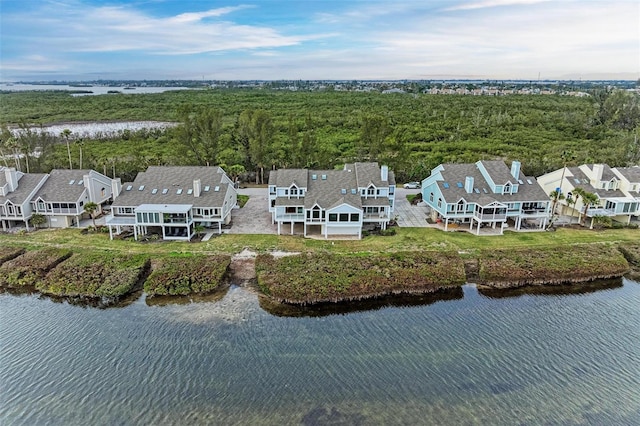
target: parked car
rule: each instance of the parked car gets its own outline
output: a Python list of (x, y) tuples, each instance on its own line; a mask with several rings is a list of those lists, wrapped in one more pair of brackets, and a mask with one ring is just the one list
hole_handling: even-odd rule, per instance
[(407, 182), (409, 183), (405, 183), (403, 187), (406, 189), (416, 189), (421, 187), (421, 184), (418, 182)]

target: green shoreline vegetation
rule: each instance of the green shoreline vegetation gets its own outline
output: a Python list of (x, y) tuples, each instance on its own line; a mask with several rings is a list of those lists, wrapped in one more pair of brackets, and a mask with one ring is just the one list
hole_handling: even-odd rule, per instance
[(268, 254), (259, 255), (256, 260), (256, 268), (258, 285), (265, 294), (278, 301), (291, 304), (309, 304), (358, 300), (373, 298), (395, 294), (423, 294), (460, 286), (466, 282), (463, 262), (457, 252), (395, 252), (390, 254), (380, 253), (376, 254), (360, 253), (352, 255), (319, 253), (285, 256), (277, 258)]
[[(226, 282), (232, 255), (247, 249), (257, 252), (256, 275), (259, 289), (272, 300), (297, 305), (363, 300), (397, 294), (425, 294), (458, 287), (468, 281), (495, 288), (511, 288), (529, 285), (566, 284), (621, 276), (631, 269), (640, 272), (640, 230), (588, 230), (560, 229), (552, 233), (506, 233), (502, 236), (482, 238), (461, 233), (445, 233), (434, 229), (398, 228), (397, 234), (389, 237), (370, 236), (358, 241), (335, 241), (313, 240), (292, 236), (224, 234), (206, 243), (110, 241), (104, 234), (82, 234), (77, 230), (42, 230), (22, 235), (0, 234), (0, 287), (33, 287), (50, 295), (96, 297), (118, 297), (140, 288), (131, 282), (146, 260), (152, 263), (150, 275), (141, 277), (148, 296), (204, 294), (216, 291)], [(127, 285), (115, 286), (113, 278), (105, 288), (90, 278), (77, 280), (94, 269), (112, 271), (115, 277), (126, 277)], [(74, 278), (74, 288), (62, 281), (70, 276)], [(287, 256), (272, 256), (275, 251), (286, 252)], [(113, 262), (121, 262), (123, 267), (113, 266)], [(58, 282), (47, 287), (46, 282)]]

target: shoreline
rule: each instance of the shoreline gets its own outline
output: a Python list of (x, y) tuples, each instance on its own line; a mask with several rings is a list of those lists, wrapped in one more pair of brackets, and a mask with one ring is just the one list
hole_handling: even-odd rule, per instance
[[(0, 271), (5, 277), (0, 284), (8, 292), (22, 291), (37, 292), (46, 296), (102, 307), (115, 306), (144, 290), (148, 299), (161, 301), (165, 297), (189, 297), (211, 294), (230, 284), (253, 287), (271, 306), (308, 307), (336, 306), (341, 304), (366, 305), (388, 298), (418, 298), (452, 291), (469, 282), (489, 291), (507, 291), (527, 287), (564, 287), (626, 276), (632, 279), (640, 277), (640, 243), (606, 244), (597, 243), (541, 249), (495, 250), (461, 254), (449, 251), (418, 251), (387, 253), (330, 254), (319, 251), (306, 253), (278, 251), (259, 254), (246, 248), (236, 255), (166, 254), (153, 253), (124, 257), (97, 249), (90, 251), (64, 250), (54, 253), (52, 247), (35, 249), (24, 246), (0, 248)], [(94, 282), (92, 275), (79, 273), (82, 260), (91, 259), (91, 265), (101, 271), (99, 276), (106, 284)], [(123, 259), (132, 259), (128, 269), (113, 270), (108, 265), (115, 258), (122, 265)], [(118, 280), (125, 273), (131, 278), (125, 286)], [(60, 278), (71, 276), (78, 281), (72, 284)], [(36, 269), (31, 265), (35, 258), (42, 260)], [(22, 265), (23, 274), (15, 275), (17, 265)], [(51, 258), (48, 265), (45, 254)], [(10, 269), (15, 276), (9, 277)], [(496, 262), (503, 266), (497, 269)]]

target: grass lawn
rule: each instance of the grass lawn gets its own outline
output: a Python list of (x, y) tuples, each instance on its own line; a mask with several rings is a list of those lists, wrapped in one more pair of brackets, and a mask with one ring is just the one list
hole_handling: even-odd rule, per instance
[(396, 228), (398, 232), (393, 236), (368, 236), (360, 240), (324, 240), (306, 239), (300, 236), (254, 235), (223, 234), (205, 242), (150, 242), (144, 243), (131, 240), (109, 240), (108, 234), (90, 234), (82, 235), (78, 229), (49, 230), (45, 229), (20, 235), (0, 234), (0, 246), (14, 246), (26, 248), (57, 247), (75, 250), (92, 249), (111, 250), (128, 253), (146, 253), (169, 254), (175, 253), (230, 254), (237, 253), (246, 248), (261, 253), (272, 251), (307, 252), (320, 251), (338, 253), (437, 250), (457, 250), (464, 254), (489, 249), (552, 247), (577, 244), (635, 242), (640, 241), (640, 230), (624, 229), (591, 230), (585, 229), (559, 229), (553, 232), (519, 233), (506, 231), (504, 235), (479, 237), (471, 234), (459, 232), (445, 232), (430, 228)]

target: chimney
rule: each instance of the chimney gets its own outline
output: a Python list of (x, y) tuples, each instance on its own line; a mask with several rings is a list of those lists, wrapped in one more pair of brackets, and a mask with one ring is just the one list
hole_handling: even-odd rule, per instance
[(381, 167), (381, 179), (383, 182), (388, 181), (388, 166), (384, 165), (382, 166)]
[(597, 182), (601, 181), (602, 179), (604, 169), (604, 165), (602, 164), (594, 164), (593, 167), (594, 176), (594, 180)]
[(200, 197), (201, 193), (201, 180), (199, 179), (197, 179), (193, 181), (193, 185), (194, 197)]
[(116, 178), (118, 179), (112, 179), (111, 181), (112, 199), (115, 200), (119, 195), (121, 191), (122, 185), (121, 178)]
[(511, 165), (511, 174), (517, 181), (519, 178), (521, 163), (518, 161), (513, 161)]
[(465, 189), (467, 193), (471, 193), (473, 192), (474, 178), (469, 176), (467, 176), (465, 180)]
[(18, 179), (17, 172), (15, 168), (6, 168), (5, 171), (5, 177), (8, 184), (8, 192), (12, 192), (16, 190), (18, 186)]

